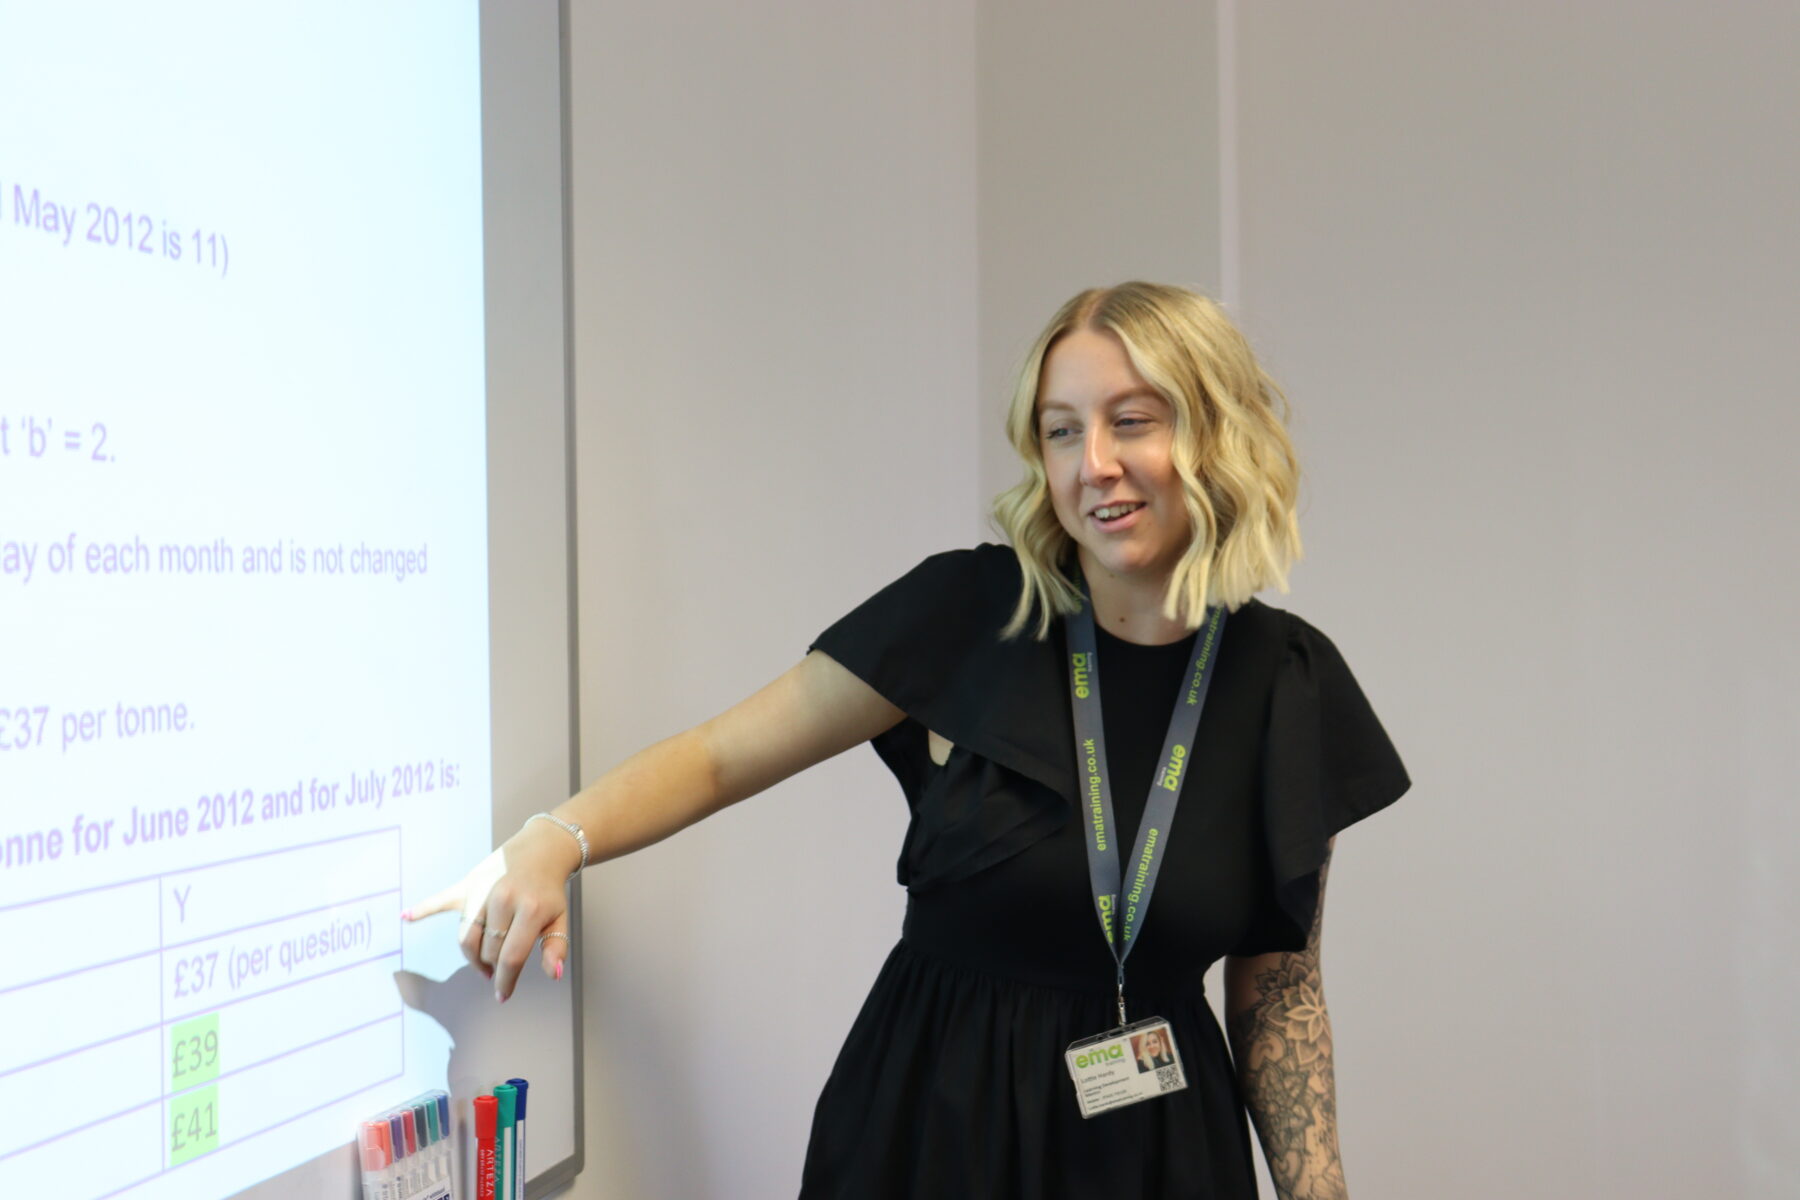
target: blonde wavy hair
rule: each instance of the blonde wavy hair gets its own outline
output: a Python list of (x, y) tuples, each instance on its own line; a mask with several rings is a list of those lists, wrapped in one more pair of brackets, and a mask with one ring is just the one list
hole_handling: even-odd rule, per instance
[(1073, 542), (1054, 512), (1043, 461), (1037, 412), (1042, 364), (1051, 347), (1065, 334), (1078, 328), (1117, 335), (1136, 371), (1162, 395), (1175, 413), (1172, 454), (1194, 536), (1174, 570), (1163, 604), (1163, 616), (1197, 629), (1210, 605), (1222, 604), (1232, 612), (1266, 586), (1288, 592), (1287, 573), (1303, 553), (1296, 512), (1300, 468), (1285, 427), (1289, 412), (1286, 397), (1259, 366), (1244, 336), (1214, 302), (1187, 289), (1142, 281), (1083, 291), (1064, 304), (1037, 338), (1019, 368), (1006, 421), (1007, 434), (1026, 467), (1023, 480), (995, 498), (992, 518), (1014, 548), (1024, 576), (1020, 599), (1002, 636), (1015, 637), (1036, 617), (1035, 639), (1045, 639), (1057, 617), (1079, 611), (1082, 591), (1070, 577)]

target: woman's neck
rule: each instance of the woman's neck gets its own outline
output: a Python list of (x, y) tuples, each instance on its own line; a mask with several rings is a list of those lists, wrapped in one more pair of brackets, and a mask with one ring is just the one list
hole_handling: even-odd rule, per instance
[(1161, 645), (1183, 640), (1191, 631), (1183, 623), (1163, 617), (1162, 606), (1169, 580), (1168, 576), (1144, 577), (1115, 574), (1093, 563), (1083, 551), (1080, 566), (1087, 580), (1097, 626), (1121, 640), (1144, 645)]

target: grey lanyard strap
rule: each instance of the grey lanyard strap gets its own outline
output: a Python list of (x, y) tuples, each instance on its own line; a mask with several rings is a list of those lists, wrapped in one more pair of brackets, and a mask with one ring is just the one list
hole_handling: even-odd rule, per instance
[(1134, 869), (1120, 919), (1121, 866), (1115, 835), (1111, 783), (1107, 768), (1096, 638), (1091, 600), (1067, 621), (1071, 661), (1070, 683), (1078, 769), (1088, 816), (1086, 843), (1091, 889), (1102, 930), (1117, 967), (1118, 1003), (1121, 1027), (1125, 1025), (1124, 965), (1149, 906), (1215, 664), (1225, 616), (1223, 605), (1212, 606), (1195, 643), (1183, 690), (1178, 695), (1159, 765), (1151, 786), (1131, 859)]

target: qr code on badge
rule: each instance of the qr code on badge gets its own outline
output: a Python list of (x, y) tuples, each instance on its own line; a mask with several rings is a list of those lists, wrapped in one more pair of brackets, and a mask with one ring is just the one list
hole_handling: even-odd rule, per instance
[(1178, 1089), (1184, 1086), (1181, 1080), (1179, 1068), (1174, 1066), (1158, 1068), (1157, 1075), (1159, 1086), (1159, 1093)]

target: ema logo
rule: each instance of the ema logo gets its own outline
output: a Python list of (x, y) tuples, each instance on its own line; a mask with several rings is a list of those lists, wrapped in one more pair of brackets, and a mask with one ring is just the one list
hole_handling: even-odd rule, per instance
[(1075, 1068), (1083, 1070), (1125, 1058), (1123, 1047), (1116, 1042), (1108, 1046), (1079, 1055), (1075, 1059)]
[(1178, 744), (1173, 749), (1170, 762), (1164, 768), (1160, 785), (1164, 789), (1174, 792), (1178, 790), (1181, 776), (1185, 764), (1186, 748)]
[(1072, 660), (1074, 693), (1078, 698), (1087, 699), (1090, 695), (1088, 654), (1073, 654)]

